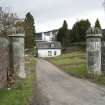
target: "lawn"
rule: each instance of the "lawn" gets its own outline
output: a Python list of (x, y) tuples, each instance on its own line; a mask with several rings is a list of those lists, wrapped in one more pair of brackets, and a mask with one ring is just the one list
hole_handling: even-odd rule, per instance
[(63, 68), (61, 69), (68, 73), (75, 76), (83, 78), (81, 77), (85, 77), (86, 73), (87, 73), (86, 70), (86, 60), (85, 53), (82, 51), (75, 51), (67, 54), (62, 54), (61, 56), (54, 58), (48, 59), (49, 61), (58, 66), (61, 68)]
[(71, 53), (61, 54), (63, 55), (53, 58), (48, 58), (48, 62), (49, 61), (60, 68), (67, 73), (73, 76), (81, 78), (85, 79), (84, 78), (89, 80), (98, 84), (105, 85), (105, 76), (103, 75), (100, 76), (96, 75), (91, 74), (93, 75), (91, 75), (87, 73), (86, 62), (86, 52), (82, 51), (72, 51)]
[(17, 80), (16, 84), (15, 88), (11, 89), (12, 90), (5, 89), (1, 89), (0, 92), (0, 105), (27, 105), (29, 101), (31, 96), (32, 96), (32, 83), (35, 76), (35, 72), (33, 68), (35, 68), (35, 63), (36, 63), (35, 59), (31, 56), (27, 56), (25, 61), (26, 61), (27, 78), (23, 80), (19, 80), (18, 78), (18, 82)]

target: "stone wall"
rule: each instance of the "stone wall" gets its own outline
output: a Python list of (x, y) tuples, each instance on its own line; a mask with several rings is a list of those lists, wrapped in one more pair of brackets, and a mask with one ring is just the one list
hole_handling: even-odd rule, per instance
[(8, 40), (7, 38), (0, 37), (0, 88), (3, 88), (8, 86), (6, 85), (10, 86), (11, 82), (11, 80), (15, 79), (14, 75), (15, 76), (18, 76), (20, 78), (24, 78), (26, 77), (25, 70), (24, 61), (25, 63), (24, 56), (24, 34), (21, 34), (17, 33), (19, 34), (9, 36)]
[[(17, 79), (14, 77), (25, 78), (26, 76), (25, 72), (25, 68), (24, 63), (25, 63), (24, 54), (24, 29), (20, 27), (10, 27), (9, 31), (8, 29), (8, 34), (11, 34), (7, 36), (9, 37), (0, 37), (0, 88), (2, 88), (13, 85), (15, 81), (13, 80)], [(1, 36), (3, 36), (2, 33), (1, 34), (0, 32)]]
[(10, 67), (9, 62), (9, 41), (5, 38), (0, 37), (0, 88), (6, 87), (7, 85), (7, 74)]

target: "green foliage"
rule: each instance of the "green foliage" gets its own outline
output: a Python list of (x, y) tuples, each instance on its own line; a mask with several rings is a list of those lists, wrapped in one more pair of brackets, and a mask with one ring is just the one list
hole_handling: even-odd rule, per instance
[(66, 72), (70, 74), (71, 75), (82, 78), (84, 78), (87, 72), (86, 68), (85, 57), (85, 53), (80, 51), (74, 51), (71, 53), (64, 54), (58, 57), (50, 59), (51, 62), (56, 65), (62, 69)]
[(78, 66), (68, 66), (64, 68), (66, 70), (64, 71), (74, 76), (82, 78), (85, 78), (86, 74), (87, 76), (86, 65), (85, 64), (81, 64)]
[(86, 56), (84, 52), (80, 51), (72, 51), (71, 53), (63, 54), (62, 55), (55, 58), (48, 59), (48, 60), (63, 70), (67, 73), (73, 76), (81, 78), (84, 78), (96, 83), (101, 85), (105, 85), (105, 75), (98, 75), (94, 73), (90, 74), (86, 73), (89, 71), (87, 71), (86, 62)]
[(84, 63), (86, 61), (84, 59), (76, 58), (78, 57), (73, 57), (73, 58), (72, 60), (72, 56), (70, 60), (70, 58), (62, 59), (58, 59), (52, 62), (55, 63), (58, 65), (64, 65), (73, 64)]
[(95, 29), (96, 27), (101, 29), (101, 26), (99, 20), (97, 19), (95, 23)]
[(27, 48), (33, 48), (35, 45), (35, 30), (34, 23), (34, 19), (30, 12), (29, 11), (26, 15), (25, 22), (25, 29), (24, 27), (25, 31), (25, 48), (29, 49)]
[(74, 25), (70, 34), (70, 38), (71, 42), (82, 42), (80, 41), (84, 42), (86, 39), (86, 32), (89, 28), (91, 25), (89, 21), (90, 20), (81, 20), (77, 22), (74, 24)]
[(64, 20), (63, 26), (59, 29), (59, 31), (57, 35), (57, 40), (61, 42), (61, 43), (64, 48), (68, 46), (69, 46), (70, 41), (69, 40), (69, 32), (67, 22)]

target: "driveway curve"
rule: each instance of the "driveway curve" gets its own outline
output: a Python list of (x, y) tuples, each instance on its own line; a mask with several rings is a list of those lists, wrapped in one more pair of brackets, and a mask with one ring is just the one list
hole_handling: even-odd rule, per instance
[(39, 59), (38, 58), (36, 67), (37, 73), (37, 79), (40, 87), (44, 95), (48, 98), (49, 102), (49, 105), (105, 105), (105, 88), (99, 86), (86, 80), (79, 79), (71, 76), (65, 73), (58, 68), (52, 64), (46, 61), (46, 60)]

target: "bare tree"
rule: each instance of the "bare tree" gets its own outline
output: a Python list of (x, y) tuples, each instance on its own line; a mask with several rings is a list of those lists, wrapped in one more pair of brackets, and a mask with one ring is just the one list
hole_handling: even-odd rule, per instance
[(15, 25), (15, 21), (18, 19), (16, 14), (11, 12), (10, 13), (10, 9), (7, 10), (6, 8), (4, 11), (2, 7), (0, 7), (0, 33), (3, 35), (7, 36), (10, 28), (11, 28)]

